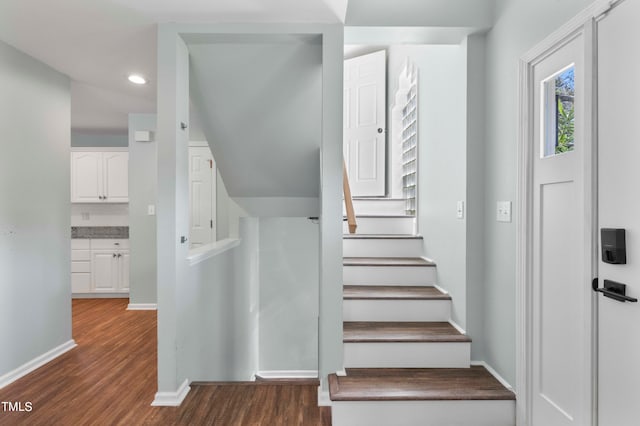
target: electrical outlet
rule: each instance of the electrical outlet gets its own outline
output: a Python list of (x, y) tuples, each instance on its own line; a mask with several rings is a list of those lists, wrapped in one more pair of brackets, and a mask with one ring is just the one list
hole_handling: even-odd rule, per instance
[(87, 221), (90, 220), (90, 213), (88, 212), (82, 212), (81, 215), (83, 221)]
[(464, 201), (458, 201), (457, 204), (457, 211), (456, 211), (458, 220), (459, 219), (463, 219), (464, 217)]
[(497, 201), (496, 220), (499, 222), (511, 222), (511, 201)]

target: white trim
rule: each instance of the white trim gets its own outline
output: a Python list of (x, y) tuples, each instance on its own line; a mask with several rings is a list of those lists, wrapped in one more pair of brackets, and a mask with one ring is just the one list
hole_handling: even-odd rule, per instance
[(125, 292), (94, 292), (76, 293), (72, 293), (72, 299), (77, 299), (100, 298), (129, 298), (129, 291)]
[[(533, 219), (531, 214), (533, 206), (533, 129), (533, 94), (534, 90), (533, 67), (578, 36), (584, 36), (584, 66), (585, 70), (584, 103), (585, 110), (584, 143), (588, 150), (584, 158), (587, 164), (584, 176), (585, 182), (585, 203), (591, 203), (592, 207), (585, 215), (586, 226), (595, 227), (596, 214), (597, 188), (593, 183), (597, 177), (594, 169), (597, 159), (597, 150), (596, 71), (596, 39), (594, 22), (623, 0), (597, 0), (522, 56), (519, 65), (519, 82), (518, 101), (519, 111), (518, 173), (516, 233), (516, 386), (518, 397), (516, 403), (517, 425), (530, 425), (532, 420), (532, 363), (533, 355), (532, 300)], [(595, 388), (597, 376), (597, 349), (594, 345), (597, 334), (595, 319), (596, 312), (591, 297), (591, 323), (584, 327), (590, 346), (584, 349), (592, 355), (588, 373), (592, 379), (589, 395), (592, 410), (589, 414), (591, 424), (597, 424), (597, 392)], [(593, 263), (591, 258), (595, 249), (593, 236), (589, 235), (585, 249), (585, 258), (590, 274)]]
[(462, 334), (466, 335), (467, 334), (465, 330), (459, 325), (454, 321), (450, 319), (449, 322), (456, 330)]
[(77, 346), (76, 342), (72, 339), (56, 347), (24, 364), (0, 377), (0, 389), (1, 389), (8, 385), (25, 376), (31, 372), (44, 365)]
[(207, 141), (189, 141), (188, 146), (191, 147), (205, 147), (209, 148), (210, 147)]
[(470, 363), (471, 366), (482, 366), (497, 380), (506, 388), (511, 391), (515, 393), (514, 388), (494, 369), (488, 364), (484, 361), (476, 361), (472, 360)]
[(218, 241), (190, 250), (187, 260), (189, 266), (193, 266), (206, 260), (216, 256), (239, 245), (241, 240), (239, 239), (228, 238), (223, 240)]
[(343, 369), (335, 372), (336, 376), (341, 377), (346, 377), (347, 375), (346, 369), (343, 366)]
[(330, 395), (328, 390), (322, 390), (322, 385), (318, 385), (318, 392), (317, 396), (318, 404), (319, 407), (324, 406), (332, 407), (332, 400), (330, 399)]
[(446, 295), (449, 295), (449, 292), (445, 289), (436, 284), (432, 284), (432, 286), (441, 292)]
[(157, 303), (129, 303), (127, 307), (127, 310), (157, 310)]
[(255, 376), (265, 379), (318, 379), (318, 370), (267, 370), (265, 371), (258, 371)]
[(185, 379), (178, 389), (174, 392), (157, 392), (153, 401), (150, 406), (170, 406), (175, 407), (180, 406), (183, 401), (190, 390), (189, 383), (191, 382), (187, 379)]
[(128, 152), (129, 150), (128, 146), (122, 146), (120, 147), (71, 147), (70, 150), (72, 152)]

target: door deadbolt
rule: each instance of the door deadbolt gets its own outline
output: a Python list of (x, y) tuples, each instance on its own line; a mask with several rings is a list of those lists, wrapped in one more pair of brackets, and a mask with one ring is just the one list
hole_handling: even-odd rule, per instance
[(384, 130), (382, 128), (378, 128), (378, 133), (383, 133)]

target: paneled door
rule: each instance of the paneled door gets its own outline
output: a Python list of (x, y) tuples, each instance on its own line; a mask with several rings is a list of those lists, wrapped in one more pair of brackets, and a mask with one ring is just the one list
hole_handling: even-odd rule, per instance
[(591, 231), (585, 213), (590, 207), (585, 184), (590, 138), (585, 138), (585, 115), (584, 68), (585, 36), (580, 32), (533, 64), (533, 196), (531, 296), (531, 406), (532, 425), (575, 426), (588, 426), (591, 407), (591, 318), (590, 261), (586, 249)]
[(190, 247), (198, 247), (215, 241), (215, 193), (216, 169), (212, 155), (208, 146), (196, 147), (192, 145), (189, 149), (189, 188), (190, 210)]
[[(626, 264), (605, 263), (599, 254), (599, 286), (603, 287), (605, 279), (626, 285), (626, 292), (629, 297), (640, 299), (640, 106), (636, 95), (640, 92), (640, 57), (634, 48), (640, 38), (640, 1), (626, 0), (619, 3), (598, 22), (598, 211), (599, 228), (625, 228), (626, 252)], [(598, 356), (598, 414), (600, 426), (634, 426), (640, 424), (638, 409), (640, 398), (640, 302), (623, 302), (599, 295), (598, 300), (599, 325), (598, 338), (599, 343)]]
[(353, 197), (377, 196), (385, 196), (386, 190), (386, 51), (381, 51), (350, 59), (344, 61), (344, 131), (343, 144), (344, 156)]

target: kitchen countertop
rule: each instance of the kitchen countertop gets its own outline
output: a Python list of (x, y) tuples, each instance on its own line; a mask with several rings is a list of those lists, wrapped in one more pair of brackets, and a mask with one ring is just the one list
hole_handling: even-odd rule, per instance
[(129, 226), (100, 226), (78, 227), (71, 226), (71, 238), (75, 239), (129, 239)]

